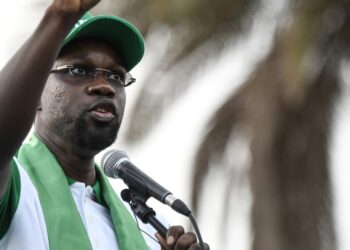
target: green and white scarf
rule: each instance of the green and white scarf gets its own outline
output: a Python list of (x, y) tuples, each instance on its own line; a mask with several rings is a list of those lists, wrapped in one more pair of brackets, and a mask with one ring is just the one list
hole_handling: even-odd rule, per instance
[[(46, 224), (50, 249), (55, 250), (63, 250), (92, 249), (88, 235), (76, 206), (68, 184), (67, 179), (62, 169), (54, 156), (44, 143), (39, 140), (34, 134), (27, 143), (23, 144), (18, 153), (18, 159), (26, 170), (37, 190), (42, 208)], [(120, 250), (140, 250), (147, 249), (146, 244), (135, 222), (121, 201), (115, 194), (107, 179), (98, 167), (96, 167), (96, 175), (101, 186), (102, 195), (110, 211)]]

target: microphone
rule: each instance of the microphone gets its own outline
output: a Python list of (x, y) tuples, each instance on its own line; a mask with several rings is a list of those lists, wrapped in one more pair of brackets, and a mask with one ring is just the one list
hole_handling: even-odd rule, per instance
[(163, 203), (170, 206), (176, 211), (188, 217), (191, 213), (191, 211), (184, 202), (177, 198), (169, 191), (163, 187), (139, 169), (132, 163), (130, 161), (128, 156), (126, 152), (112, 149), (106, 152), (103, 156), (101, 162), (101, 166), (104, 172), (108, 177), (115, 178), (121, 178), (128, 187), (132, 190), (140, 193), (145, 195), (149, 197), (151, 196)]

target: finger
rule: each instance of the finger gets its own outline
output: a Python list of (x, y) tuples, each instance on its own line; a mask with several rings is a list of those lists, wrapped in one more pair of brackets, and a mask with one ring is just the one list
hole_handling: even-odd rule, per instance
[(167, 245), (165, 239), (157, 232), (155, 235), (155, 236), (162, 248), (162, 250), (163, 250), (167, 249)]
[(184, 228), (181, 226), (171, 226), (168, 230), (167, 234), (166, 243), (169, 246), (173, 246), (180, 236), (184, 234)]
[(54, 0), (52, 4), (52, 8), (60, 13), (67, 14), (76, 14), (81, 15), (96, 5), (101, 0)]
[(81, 5), (81, 9), (82, 11), (86, 11), (90, 9), (96, 5), (96, 4), (100, 2), (100, 0), (84, 0), (86, 1), (82, 1)]
[(183, 250), (188, 249), (197, 242), (197, 238), (195, 234), (191, 232), (189, 232), (180, 236), (177, 241), (175, 245), (175, 250)]
[[(190, 250), (200, 250), (201, 248), (200, 249), (200, 244), (198, 243), (194, 244), (193, 244), (187, 249)], [(210, 248), (208, 244), (204, 243), (205, 250), (210, 250)]]

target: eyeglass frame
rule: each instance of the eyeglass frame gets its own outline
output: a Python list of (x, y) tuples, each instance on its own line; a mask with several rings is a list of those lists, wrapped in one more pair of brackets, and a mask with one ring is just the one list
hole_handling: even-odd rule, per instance
[[(73, 73), (72, 70), (74, 68), (83, 68), (87, 70), (90, 70), (90, 74), (91, 72), (93, 77), (86, 80), (91, 80), (96, 79), (97, 76), (99, 72), (102, 72), (105, 80), (110, 83), (111, 79), (108, 79), (108, 74), (115, 74), (119, 76), (115, 71), (110, 70), (102, 68), (94, 67), (89, 67), (85, 65), (81, 65), (69, 64), (67, 65), (62, 65), (58, 66), (54, 69), (51, 70), (50, 73), (60, 73), (64, 70), (68, 70), (69, 74), (74, 77), (78, 77), (78, 74)], [(122, 83), (121, 86), (126, 87), (130, 85), (136, 81), (136, 78), (132, 77), (132, 75), (128, 72), (126, 73), (125, 74), (125, 81), (124, 83), (121, 79), (120, 82)], [(86, 76), (88, 75), (87, 73)]]

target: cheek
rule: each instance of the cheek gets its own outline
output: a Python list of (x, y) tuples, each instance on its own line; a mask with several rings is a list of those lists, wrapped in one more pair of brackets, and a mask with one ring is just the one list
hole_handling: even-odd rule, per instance
[(53, 102), (57, 105), (59, 105), (63, 103), (65, 103), (65, 102), (67, 98), (67, 94), (65, 90), (60, 87), (56, 87), (55, 89), (54, 87), (52, 94), (53, 98)]
[(50, 116), (60, 116), (63, 112), (63, 114), (67, 112), (69, 110), (67, 110), (72, 104), (68, 101), (70, 100), (68, 91), (60, 85), (48, 84), (45, 88), (41, 98), (42, 110)]
[(117, 104), (119, 108), (121, 116), (122, 119), (125, 110), (126, 100), (126, 96), (125, 91), (122, 92), (117, 95)]

